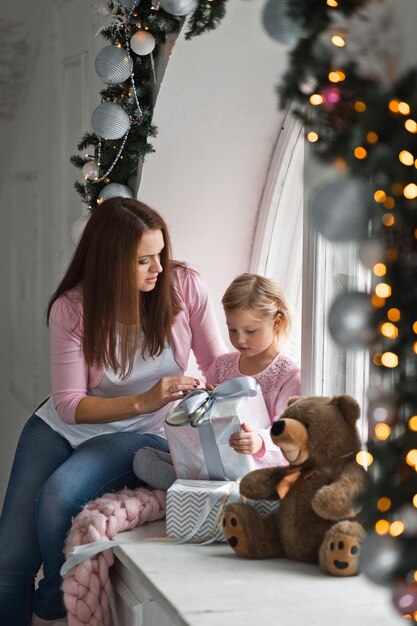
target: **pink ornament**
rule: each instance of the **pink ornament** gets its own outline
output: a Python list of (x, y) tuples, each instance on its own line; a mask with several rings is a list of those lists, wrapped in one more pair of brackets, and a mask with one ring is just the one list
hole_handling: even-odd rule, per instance
[(339, 89), (335, 87), (330, 87), (330, 86), (322, 89), (320, 93), (324, 99), (322, 104), (322, 108), (326, 110), (332, 110), (336, 104), (340, 101), (341, 93)]

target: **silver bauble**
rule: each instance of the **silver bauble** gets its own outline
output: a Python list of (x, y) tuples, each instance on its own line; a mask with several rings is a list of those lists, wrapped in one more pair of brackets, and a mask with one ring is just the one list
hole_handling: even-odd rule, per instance
[(287, 10), (289, 0), (267, 0), (263, 11), (262, 18), (263, 25), (266, 31), (272, 38), (280, 43), (287, 45), (293, 45), (297, 41), (301, 34), (301, 30), (298, 25), (293, 20), (288, 17)]
[(390, 584), (397, 568), (400, 565), (402, 557), (401, 550), (401, 540), (392, 538), (389, 534), (381, 536), (374, 533), (369, 533), (365, 538), (361, 548), (360, 557), (360, 570), (371, 580), (376, 584), (385, 585)]
[(130, 121), (129, 116), (121, 105), (114, 103), (103, 103), (96, 108), (92, 115), (92, 125), (95, 132), (101, 137), (105, 139), (117, 139), (123, 137), (129, 129), (130, 125)]
[(89, 215), (82, 215), (74, 222), (71, 228), (71, 241), (77, 246), (86, 225), (89, 219)]
[(134, 53), (140, 56), (149, 55), (154, 49), (156, 44), (155, 39), (152, 34), (148, 32), (143, 30), (139, 30), (131, 37), (130, 42), (130, 46)]
[(82, 171), (83, 176), (85, 180), (91, 180), (93, 181), (98, 179), (99, 177), (99, 167), (97, 161), (93, 160), (94, 161), (89, 161), (83, 166)]
[(133, 198), (134, 196), (131, 190), (125, 185), (117, 183), (110, 183), (102, 188), (98, 196), (98, 200), (101, 202), (107, 199), (115, 197)]
[(199, 0), (160, 0), (159, 4), (162, 9), (171, 14), (177, 16), (183, 16), (193, 11), (197, 8)]
[(133, 65), (132, 59), (125, 49), (112, 45), (108, 45), (101, 49), (98, 53), (95, 60), (95, 66), (97, 74), (104, 82), (114, 84), (121, 83), (127, 80), (132, 73)]
[(372, 306), (371, 300), (368, 294), (356, 292), (347, 292), (337, 297), (332, 304), (328, 314), (328, 325), (329, 331), (334, 340), (342, 347), (353, 349), (360, 349), (370, 345), (376, 338), (376, 330), (373, 321), (373, 316), (374, 310)]
[(347, 175), (343, 175), (321, 185), (314, 190), (311, 201), (310, 212), (312, 225), (326, 238), (332, 241), (346, 241), (357, 240), (363, 237), (370, 217), (368, 188), (366, 184)]
[(119, 4), (125, 7), (126, 9), (131, 10), (136, 6), (139, 0), (117, 0), (118, 4)]

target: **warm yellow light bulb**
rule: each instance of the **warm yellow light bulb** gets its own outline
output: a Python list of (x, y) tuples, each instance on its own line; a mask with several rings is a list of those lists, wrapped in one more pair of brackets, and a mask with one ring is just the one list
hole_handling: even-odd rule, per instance
[(413, 501), (412, 499), (413, 505), (416, 509), (417, 507), (417, 492), (413, 497)]
[(389, 438), (391, 432), (391, 428), (388, 424), (384, 423), (379, 423), (377, 424), (376, 424), (374, 429), (375, 435), (377, 439), (383, 441)]
[(384, 207), (389, 210), (393, 209), (395, 206), (395, 201), (393, 197), (389, 196), (387, 196), (383, 203)]
[(331, 38), (332, 43), (337, 47), (344, 47), (346, 44), (345, 39), (340, 35), (333, 35)]
[(402, 150), (399, 154), (399, 158), (400, 162), (407, 166), (412, 166), (414, 163), (414, 158), (413, 154), (406, 150)]
[(362, 101), (356, 101), (354, 105), (354, 107), (356, 111), (361, 113), (365, 111), (366, 111), (366, 104)]
[(416, 333), (417, 335), (417, 322), (416, 320), (413, 324), (412, 328), (413, 328), (414, 333)]
[(338, 6), (338, 4), (337, 0), (326, 0), (328, 6), (329, 6), (333, 8)]
[(324, 99), (320, 94), (312, 94), (309, 99), (310, 103), (314, 106), (318, 106), (318, 105), (322, 104), (322, 103)]
[(374, 144), (378, 142), (379, 137), (377, 133), (373, 131), (369, 131), (366, 135), (366, 137), (367, 141), (371, 144)]
[(384, 214), (381, 219), (382, 224), (387, 227), (390, 227), (394, 225), (395, 219), (393, 215), (389, 214)]
[(391, 500), (387, 497), (382, 497), (378, 499), (377, 503), (377, 507), (379, 511), (384, 512), (388, 511), (390, 509), (391, 505)]
[(371, 298), (372, 304), (375, 308), (381, 308), (385, 306), (385, 299), (380, 297), (375, 294), (373, 294)]
[(389, 532), (391, 536), (396, 537), (400, 535), (404, 532), (405, 528), (405, 526), (404, 522), (400, 520), (396, 520), (390, 525), (390, 529)]
[(357, 159), (362, 160), (366, 158), (367, 156), (367, 151), (364, 147), (360, 146), (357, 146), (354, 150), (354, 155)]
[(390, 525), (388, 521), (383, 519), (376, 521), (375, 528), (375, 530), (376, 534), (381, 535), (386, 535), (389, 531)]
[(373, 363), (377, 366), (381, 366), (382, 365), (381, 358), (381, 353), (375, 353), (372, 358)]
[(381, 364), (388, 368), (394, 368), (398, 366), (398, 357), (399, 356), (394, 353), (390, 352), (384, 352), (381, 357)]
[(402, 101), (398, 103), (398, 110), (401, 114), (405, 115), (409, 115), (410, 113), (410, 107), (408, 104), (408, 103)]
[(382, 263), (378, 263), (374, 265), (373, 270), (373, 271), (375, 275), (380, 277), (385, 275), (387, 271), (386, 265)]
[(412, 449), (407, 453), (406, 457), (406, 461), (408, 465), (412, 466), (416, 466), (417, 464), (417, 449)]
[(375, 191), (374, 196), (374, 200), (379, 203), (384, 202), (387, 196), (386, 195), (385, 191), (379, 189)]
[(405, 127), (407, 131), (414, 134), (417, 133), (417, 123), (415, 120), (411, 119), (407, 119), (404, 124)]
[(414, 183), (410, 183), (404, 187), (403, 194), (407, 199), (415, 199), (417, 196), (417, 185)]
[(413, 345), (413, 350), (416, 355), (417, 353), (417, 343), (416, 341)]
[(416, 432), (417, 432), (417, 415), (415, 415), (411, 417), (410, 418), (408, 421), (408, 426), (411, 431)]
[(365, 450), (362, 450), (357, 453), (355, 459), (356, 457), (356, 463), (361, 466), (365, 468), (369, 467), (372, 463), (373, 462), (373, 458), (372, 454)]
[(385, 283), (380, 283), (376, 285), (375, 290), (376, 295), (382, 298), (386, 298), (390, 296), (392, 292), (391, 286), (389, 284)]
[(318, 142), (319, 136), (316, 132), (312, 131), (309, 131), (307, 135), (307, 140), (312, 143)]
[(339, 70), (335, 71), (333, 71), (329, 72), (328, 77), (330, 82), (337, 83), (344, 81), (346, 77), (345, 73)]
[(381, 334), (386, 337), (389, 338), (393, 339), (398, 337), (398, 329), (395, 325), (390, 322), (386, 322), (381, 325), (380, 330)]
[(396, 113), (398, 112), (399, 101), (397, 100), (391, 100), (388, 105), (389, 109), (393, 112)]
[(395, 322), (399, 321), (401, 318), (401, 313), (399, 309), (397, 308), (390, 308), (387, 313), (387, 316), (390, 321)]

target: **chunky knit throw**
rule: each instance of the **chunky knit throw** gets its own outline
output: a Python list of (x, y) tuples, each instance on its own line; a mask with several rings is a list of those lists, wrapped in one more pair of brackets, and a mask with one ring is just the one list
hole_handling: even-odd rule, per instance
[[(74, 520), (65, 544), (65, 554), (67, 558), (71, 555), (75, 546), (100, 541), (111, 540), (116, 534), (133, 528), (146, 522), (157, 520), (165, 516), (166, 493), (161, 491), (152, 491), (142, 488), (132, 490), (126, 489), (116, 493), (109, 493), (87, 504)], [(113, 550), (108, 549), (84, 561), (72, 569), (64, 576), (62, 588), (64, 593), (64, 602), (68, 612), (68, 626), (111, 626), (111, 617), (109, 603), (111, 588), (109, 576), (109, 569), (114, 562)]]

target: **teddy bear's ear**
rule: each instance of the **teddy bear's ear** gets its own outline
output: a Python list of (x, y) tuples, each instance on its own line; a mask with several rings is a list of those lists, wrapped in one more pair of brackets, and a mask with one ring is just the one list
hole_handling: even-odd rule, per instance
[(350, 396), (345, 394), (345, 395), (336, 396), (331, 399), (330, 404), (337, 406), (337, 407), (346, 421), (352, 425), (357, 421), (360, 415), (360, 407), (358, 403), (355, 399)]
[(289, 406), (298, 400), (301, 399), (301, 396), (293, 396), (289, 398), (287, 402), (287, 406)]

